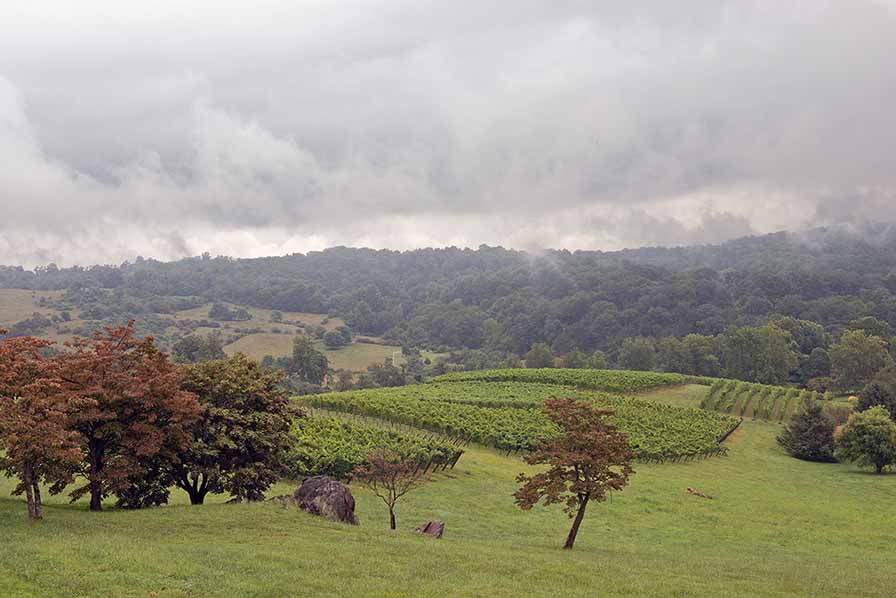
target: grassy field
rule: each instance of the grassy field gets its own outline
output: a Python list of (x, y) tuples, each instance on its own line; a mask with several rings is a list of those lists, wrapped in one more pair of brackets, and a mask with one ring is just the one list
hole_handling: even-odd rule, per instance
[(35, 313), (51, 314), (56, 312), (51, 309), (43, 308), (38, 306), (37, 301), (41, 296), (54, 299), (60, 297), (63, 292), (55, 291), (34, 291), (18, 289), (0, 289), (0, 325), (8, 326), (31, 316)]
[[(890, 596), (896, 567), (896, 513), (889, 507), (896, 498), (896, 475), (874, 476), (849, 465), (807, 463), (788, 458), (775, 444), (778, 425), (748, 420), (729, 442), (730, 456), (682, 464), (638, 465), (631, 486), (608, 503), (590, 506), (574, 552), (560, 550), (570, 521), (556, 508), (522, 512), (511, 503), (515, 474), (526, 469), (520, 460), (472, 446), (456, 468), (410, 496), (399, 507), (399, 532), (389, 533), (383, 504), (361, 489), (354, 489), (361, 527), (342, 526), (269, 504), (187, 506), (184, 494), (172, 506), (147, 511), (88, 513), (82, 505), (66, 506), (60, 497), (51, 498), (43, 523), (29, 524), (23, 502), (5, 497), (13, 484), (0, 481), (0, 596), (272, 596), (295, 595), (336, 596), (698, 596)], [(644, 396), (682, 406), (700, 400), (698, 388), (685, 387)], [(422, 538), (406, 530), (431, 518), (447, 522), (445, 539)], [(689, 485), (716, 498), (708, 501), (684, 493)], [(280, 484), (272, 494), (290, 492), (294, 485)]]
[[(225, 347), (225, 352), (230, 355), (241, 352), (253, 359), (260, 360), (266, 355), (283, 356), (291, 354), (294, 335), (305, 333), (302, 329), (292, 324), (271, 322), (272, 309), (247, 308), (253, 319), (245, 322), (226, 322), (221, 329), (199, 327), (195, 334), (206, 335), (215, 331), (227, 334), (238, 328), (258, 328), (261, 332), (243, 336)], [(328, 349), (318, 340), (315, 346), (327, 355), (333, 368), (363, 371), (370, 365), (392, 357), (394, 352), (401, 350), (398, 346), (358, 343), (339, 349)], [(16, 289), (0, 289), (0, 327), (9, 326), (38, 312), (49, 315), (56, 314), (56, 310), (38, 307), (37, 300), (42, 296), (57, 299), (62, 295), (62, 291), (35, 291)], [(306, 326), (322, 325), (329, 331), (345, 324), (340, 318), (329, 318), (323, 314), (292, 312), (281, 312), (285, 322), (298, 322)], [(62, 333), (55, 327), (49, 328), (43, 336), (60, 344), (75, 339), (68, 331), (83, 326), (86, 322), (76, 317), (61, 326)], [(170, 320), (179, 319), (203, 320), (207, 318), (211, 303), (193, 309), (181, 311), (173, 315), (159, 314), (162, 318)], [(274, 333), (276, 328), (283, 333)], [(168, 332), (176, 331), (172, 326)], [(437, 354), (427, 354), (432, 357)]]
[[(394, 352), (402, 350), (400, 346), (385, 345), (362, 343), (353, 343), (348, 346), (336, 349), (330, 349), (325, 346), (322, 341), (315, 341), (315, 347), (326, 355), (332, 368), (337, 369), (345, 369), (353, 371), (363, 371), (370, 365), (374, 363), (381, 363), (387, 358), (391, 358)], [(283, 356), (292, 354), (294, 334), (257, 333), (244, 336), (236, 341), (225, 346), (224, 351), (230, 355), (240, 352), (253, 359), (260, 360), (266, 355)]]

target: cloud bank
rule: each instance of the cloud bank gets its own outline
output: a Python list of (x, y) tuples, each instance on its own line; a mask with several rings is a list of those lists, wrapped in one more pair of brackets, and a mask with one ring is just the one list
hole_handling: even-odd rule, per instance
[(698, 1), (674, 7), (668, 2), (498, 0), (474, 3), (380, 0), (342, 5), (331, 2), (156, 2), (136, 8), (117, 2), (31, 2), (5, 11), (0, 37), (0, 264), (115, 263), (140, 255), (169, 259), (201, 253), (253, 256), (313, 250), (337, 244), (398, 248), (435, 245), (594, 248), (712, 243), (741, 235), (825, 224), (896, 219), (896, 9), (892, 2), (782, 2)]

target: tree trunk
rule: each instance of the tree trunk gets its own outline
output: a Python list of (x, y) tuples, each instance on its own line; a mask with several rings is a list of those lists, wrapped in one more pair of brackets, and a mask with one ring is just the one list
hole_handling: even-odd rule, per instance
[(42, 501), (41, 494), (37, 478), (33, 477), (32, 482), (34, 499), (35, 513), (34, 519), (42, 519)]
[(209, 480), (204, 474), (191, 473), (181, 470), (175, 473), (175, 484), (189, 495), (191, 505), (200, 505), (204, 504), (204, 499), (208, 493), (210, 485)]
[(40, 510), (35, 500), (34, 492), (33, 471), (31, 464), (26, 464), (22, 472), (23, 484), (26, 496), (28, 514), (30, 519), (36, 520), (41, 518)]
[(191, 505), (200, 505), (204, 504), (204, 499), (207, 493), (198, 489), (192, 488), (188, 489), (189, 496)]
[(572, 526), (563, 549), (572, 549), (581, 523), (582, 522), (589, 499), (589, 497), (579, 497), (579, 507)]
[(396, 519), (395, 514), (391, 506), (389, 510), (390, 514), (390, 529), (392, 530), (396, 530)]
[(100, 458), (99, 453), (100, 449), (95, 443), (91, 443), (89, 448), (90, 468), (89, 488), (91, 497), (90, 502), (90, 511), (102, 511), (102, 487), (99, 477), (99, 473), (101, 469)]
[(876, 474), (882, 474), (884, 466), (885, 465), (877, 463), (876, 462), (875, 467)]

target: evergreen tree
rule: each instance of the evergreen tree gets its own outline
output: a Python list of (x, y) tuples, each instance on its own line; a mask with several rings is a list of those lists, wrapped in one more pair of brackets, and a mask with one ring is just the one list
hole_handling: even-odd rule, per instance
[(806, 403), (801, 411), (795, 414), (782, 433), (777, 439), (778, 443), (793, 457), (807, 461), (828, 462), (834, 462), (834, 439), (835, 423), (823, 410), (822, 404), (816, 400)]

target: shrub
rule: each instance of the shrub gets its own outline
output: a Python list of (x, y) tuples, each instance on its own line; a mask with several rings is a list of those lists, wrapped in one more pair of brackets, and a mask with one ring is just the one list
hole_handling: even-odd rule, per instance
[(875, 406), (865, 411), (852, 414), (837, 440), (835, 454), (838, 459), (854, 462), (861, 465), (873, 466), (878, 474), (882, 473), (884, 468), (896, 462), (896, 424), (891, 419), (886, 409), (880, 406)]
[(875, 406), (882, 406), (887, 410), (891, 418), (896, 419), (896, 366), (891, 365), (877, 373), (873, 379), (867, 384), (860, 394), (856, 407), (857, 411), (863, 411)]
[(802, 460), (822, 462), (833, 462), (835, 422), (823, 410), (822, 403), (813, 401), (804, 405), (777, 439), (778, 443), (792, 456)]

